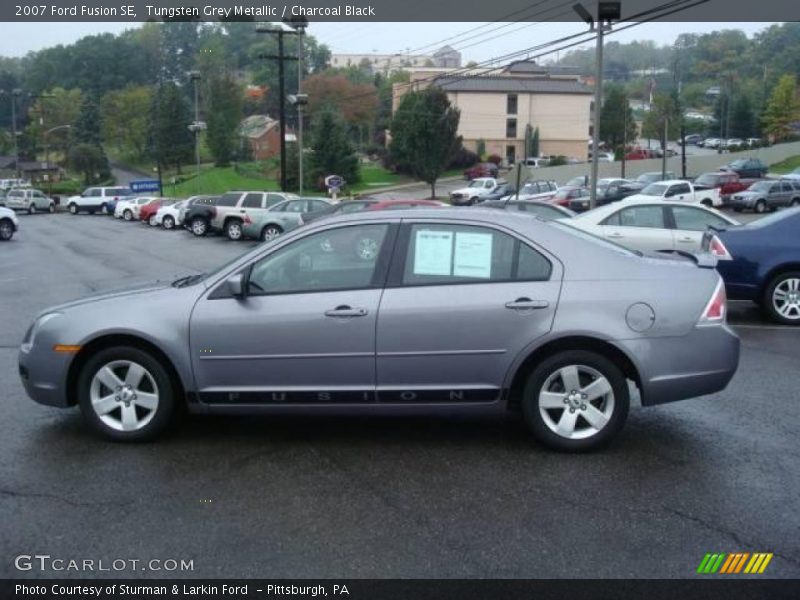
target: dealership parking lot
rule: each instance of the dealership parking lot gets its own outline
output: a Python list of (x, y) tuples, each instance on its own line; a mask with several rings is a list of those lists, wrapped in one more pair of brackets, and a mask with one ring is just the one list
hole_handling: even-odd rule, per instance
[[(95, 292), (180, 276), (214, 267), (253, 246), (253, 242), (232, 243), (221, 237), (195, 238), (184, 231), (166, 231), (102, 216), (22, 215), (20, 230), (11, 242), (0, 245), (0, 423), (0, 556), (40, 553), (67, 559), (193, 559), (195, 577), (691, 577), (706, 552), (774, 552), (768, 576), (800, 578), (799, 329), (768, 324), (749, 303), (731, 303), (730, 320), (742, 339), (741, 368), (725, 393), (645, 410), (633, 409), (624, 432), (608, 450), (590, 455), (559, 455), (534, 444), (521, 423), (452, 419), (186, 418), (166, 440), (146, 445), (111, 444), (90, 436), (76, 409), (67, 411), (36, 405), (26, 397), (16, 372), (17, 347), (34, 315), (48, 306)], [(0, 565), (0, 577), (22, 576), (6, 558)], [(128, 573), (122, 575), (165, 576), (164, 572)], [(81, 573), (49, 572), (44, 575), (75, 576)]]

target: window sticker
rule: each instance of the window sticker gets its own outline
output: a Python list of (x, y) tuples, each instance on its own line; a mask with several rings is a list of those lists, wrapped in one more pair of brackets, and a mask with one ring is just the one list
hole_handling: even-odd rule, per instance
[(487, 279), (491, 278), (492, 250), (493, 235), (486, 233), (471, 233), (457, 232), (455, 246), (455, 257), (453, 274), (458, 277), (463, 277)]
[(415, 242), (414, 275), (450, 275), (452, 271), (452, 249), (453, 233), (449, 231), (418, 230), (416, 234)]

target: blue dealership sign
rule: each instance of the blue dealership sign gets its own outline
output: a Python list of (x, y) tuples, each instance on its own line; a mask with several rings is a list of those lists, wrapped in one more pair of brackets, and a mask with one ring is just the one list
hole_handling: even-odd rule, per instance
[(159, 180), (139, 180), (137, 181), (131, 181), (129, 185), (131, 190), (136, 193), (145, 192), (160, 192), (160, 184)]

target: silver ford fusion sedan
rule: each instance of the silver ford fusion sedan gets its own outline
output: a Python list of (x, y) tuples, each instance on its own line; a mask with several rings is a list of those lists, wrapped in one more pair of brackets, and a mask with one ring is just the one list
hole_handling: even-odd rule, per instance
[(442, 212), (423, 210), (365, 212), (319, 220), (259, 247), (212, 273), (64, 304), (41, 313), (28, 330), (20, 350), (19, 371), (29, 396), (42, 404), (61, 407), (79, 406), (90, 428), (113, 440), (134, 441), (150, 439), (163, 430), (181, 404), (196, 413), (333, 413), (388, 414), (521, 412), (534, 437), (552, 448), (575, 451), (594, 449), (618, 434), (627, 417), (631, 392), (636, 387), (644, 407), (723, 391), (738, 367), (739, 340), (727, 325), (725, 291), (711, 257), (686, 255), (644, 256), (570, 227), (514, 212), (485, 209), (454, 209)]

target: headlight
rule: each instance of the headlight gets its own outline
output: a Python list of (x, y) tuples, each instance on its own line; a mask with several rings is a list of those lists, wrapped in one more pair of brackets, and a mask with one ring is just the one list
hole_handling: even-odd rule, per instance
[(23, 347), (27, 346), (28, 349), (33, 346), (34, 339), (39, 329), (47, 322), (54, 318), (63, 315), (59, 312), (52, 312), (50, 313), (46, 313), (35, 320), (28, 330), (23, 341)]

